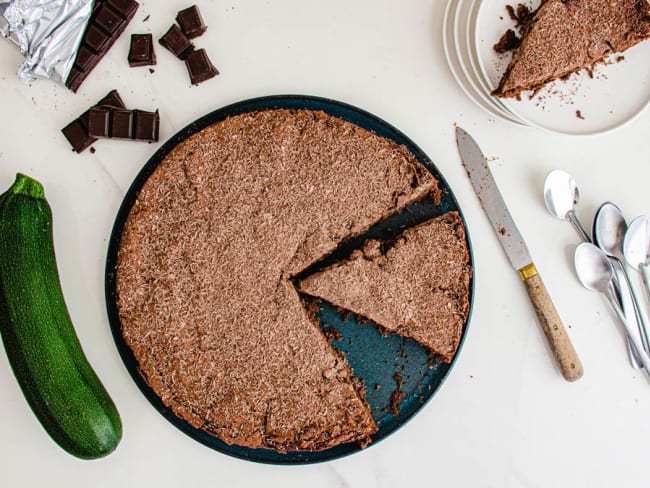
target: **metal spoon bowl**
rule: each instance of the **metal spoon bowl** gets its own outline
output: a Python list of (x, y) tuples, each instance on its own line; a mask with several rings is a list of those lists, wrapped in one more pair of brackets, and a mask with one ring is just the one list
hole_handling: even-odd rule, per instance
[(630, 224), (626, 233), (623, 244), (623, 254), (628, 264), (639, 271), (641, 266), (646, 266), (650, 265), (650, 219), (646, 216), (640, 216), (633, 220)]
[(614, 204), (610, 202), (605, 202), (597, 211), (594, 221), (592, 234), (594, 239), (594, 243), (609, 256), (614, 257), (620, 260), (624, 259), (623, 252), (623, 242), (627, 228), (627, 224), (621, 210)]
[(583, 241), (590, 242), (590, 238), (576, 216), (575, 209), (580, 199), (579, 190), (575, 181), (568, 173), (558, 169), (552, 171), (547, 175), (544, 186), (544, 201), (547, 208), (552, 215), (559, 219), (569, 221), (580, 236)]

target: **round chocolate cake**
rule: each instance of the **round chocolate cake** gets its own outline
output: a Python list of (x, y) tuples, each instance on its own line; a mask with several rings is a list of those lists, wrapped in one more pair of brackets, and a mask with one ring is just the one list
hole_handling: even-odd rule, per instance
[(134, 354), (142, 378), (177, 416), (229, 444), (280, 451), (321, 450), (351, 441), (366, 445), (377, 430), (362, 390), (344, 357), (329, 344), (318, 324), (304, 306), (291, 279), (338, 248), (340, 244), (415, 201), (440, 196), (435, 178), (401, 145), (319, 111), (277, 109), (232, 116), (187, 138), (172, 150), (143, 185), (125, 223), (120, 242), (115, 279), (118, 311), (124, 340)]

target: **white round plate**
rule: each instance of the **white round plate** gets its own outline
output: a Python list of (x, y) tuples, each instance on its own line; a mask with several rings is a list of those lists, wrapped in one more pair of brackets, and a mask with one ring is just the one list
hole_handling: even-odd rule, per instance
[(450, 0), (447, 5), (443, 19), (443, 30), (442, 34), (444, 51), (447, 63), (453, 76), (460, 87), (467, 96), (478, 106), (493, 117), (505, 117), (504, 112), (496, 109), (493, 104), (486, 103), (481, 95), (468, 80), (460, 63), (454, 40), (454, 26), (453, 24), (457, 7), (459, 6), (459, 2), (455, 0)]
[(518, 120), (516, 116), (507, 108), (499, 98), (491, 96), (492, 89), (489, 81), (484, 75), (480, 68), (480, 63), (475, 48), (476, 20), (481, 1), (479, 0), (464, 0), (464, 9), (459, 8), (456, 15), (462, 20), (457, 31), (460, 37), (458, 46), (459, 52), (463, 52), (467, 53), (466, 75), (474, 79), (485, 96), (499, 109), (507, 114), (509, 118)]
[[(506, 99), (502, 102), (516, 115), (527, 124), (555, 132), (576, 135), (584, 135), (602, 133), (623, 125), (641, 113), (650, 102), (650, 40), (635, 46), (624, 53), (624, 60), (616, 63), (617, 53), (611, 56), (611, 64), (606, 66), (600, 65), (595, 68), (593, 79), (585, 71), (572, 75), (568, 81), (556, 81), (543, 88), (531, 100), (530, 93), (523, 93), (521, 99)], [(492, 87), (496, 87), (510, 60), (510, 55), (500, 55), (493, 50), (493, 46), (505, 31), (515, 25), (507, 13), (503, 2), (491, 0), (481, 0), (476, 23), (476, 50), (484, 76), (489, 80)], [(532, 5), (536, 9), (541, 1), (533, 0)]]
[(517, 123), (517, 118), (502, 104), (500, 100), (490, 96), (490, 91), (487, 86), (477, 75), (473, 67), (472, 55), (468, 41), (470, 29), (474, 29), (471, 16), (471, 8), (474, 2), (473, 0), (457, 0), (457, 6), (453, 21), (453, 31), (454, 45), (462, 72), (465, 77), (483, 103), (500, 113), (502, 117)]

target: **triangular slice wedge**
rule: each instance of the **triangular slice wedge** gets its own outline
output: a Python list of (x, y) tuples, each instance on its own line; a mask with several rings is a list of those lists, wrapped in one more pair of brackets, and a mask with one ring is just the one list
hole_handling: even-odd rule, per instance
[(650, 7), (647, 0), (544, 0), (532, 19), (525, 27), (520, 46), (514, 51), (512, 59), (498, 87), (492, 94), (502, 98), (519, 97), (522, 92), (537, 90), (548, 83), (583, 69), (589, 69), (612, 53), (621, 52), (650, 37)]
[(469, 289), (472, 270), (467, 241), (462, 220), (457, 212), (451, 212), (407, 230), (392, 242), (368, 240), (363, 249), (353, 252), (349, 259), (330, 266), (303, 279), (298, 285), (300, 292), (321, 299), (371, 320), (387, 331), (414, 339), (424, 346), (440, 361), (450, 362), (456, 352), (469, 311)]

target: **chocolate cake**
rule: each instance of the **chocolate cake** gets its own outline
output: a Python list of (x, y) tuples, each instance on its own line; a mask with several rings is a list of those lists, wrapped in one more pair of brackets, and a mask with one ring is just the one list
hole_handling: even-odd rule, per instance
[(590, 69), (611, 54), (624, 51), (650, 37), (650, 6), (646, 0), (544, 0), (532, 19), (524, 25), (520, 46), (513, 52), (513, 57), (493, 95), (504, 98), (519, 97), (522, 92), (537, 90), (551, 81), (565, 77), (583, 69)]
[(472, 271), (469, 261), (469, 251), (462, 221), (457, 212), (451, 212), (405, 231), (393, 243), (369, 239), (362, 250), (355, 251), (347, 261), (337, 263), (299, 282), (299, 291), (324, 300), (371, 320), (388, 331), (412, 338), (424, 346), (442, 362), (450, 362), (456, 352), (469, 311), (469, 283)]
[(334, 349), (303, 306), (291, 278), (336, 249), (344, 240), (363, 233), (376, 222), (423, 198), (440, 198), (436, 180), (407, 149), (345, 121), (316, 111), (269, 110), (230, 117), (189, 137), (172, 150), (143, 185), (124, 225), (116, 270), (117, 304), (124, 340), (133, 352), (143, 379), (177, 416), (230, 444), (278, 450), (320, 450), (348, 442), (366, 444), (377, 429), (361, 388), (344, 357)]

